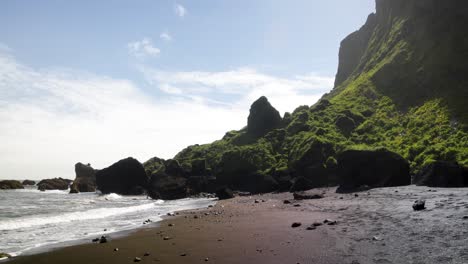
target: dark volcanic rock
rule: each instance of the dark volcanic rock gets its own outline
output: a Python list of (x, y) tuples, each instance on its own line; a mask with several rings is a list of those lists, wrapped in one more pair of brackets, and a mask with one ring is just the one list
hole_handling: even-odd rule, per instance
[(14, 180), (2, 180), (4, 181), (0, 181), (0, 189), (24, 189), (24, 188), (21, 182)]
[(135, 195), (142, 194), (142, 190), (146, 189), (148, 185), (148, 178), (142, 164), (137, 160), (131, 157), (126, 159), (121, 160), (107, 168), (97, 171), (96, 176), (97, 189), (99, 189), (103, 194), (114, 193), (126, 195)]
[(61, 178), (56, 178), (52, 179), (48, 179), (42, 180), (37, 184), (38, 188), (38, 190), (44, 191), (47, 190), (67, 190), (72, 180), (65, 179)]
[(421, 185), (433, 187), (468, 187), (468, 169), (454, 162), (437, 161), (429, 165), (422, 169), (419, 173), (415, 175), (413, 179), (413, 183), (417, 185)]
[(27, 185), (32, 186), (30, 185), (34, 185), (37, 183), (35, 181), (31, 180), (24, 180), (22, 183), (22, 185), (25, 185), (23, 186)]
[(164, 162), (165, 168), (165, 173), (172, 176), (179, 177), (185, 177), (187, 176), (186, 173), (178, 161), (173, 159), (169, 159)]
[(300, 222), (295, 222), (290, 226), (293, 228), (294, 228), (298, 227), (302, 225)]
[(216, 192), (216, 196), (220, 199), (218, 200), (222, 200), (234, 198), (234, 195), (232, 191), (228, 188), (222, 188), (217, 191)]
[(399, 155), (384, 149), (379, 149), (377, 150), (348, 150), (341, 153), (338, 157), (338, 173), (340, 185), (338, 192), (352, 191), (361, 186), (366, 185), (372, 188), (379, 187), (387, 187), (407, 185), (411, 184), (411, 178), (409, 172), (409, 165), (407, 161)]
[(164, 172), (160, 172), (152, 175), (150, 181), (148, 191), (149, 196), (155, 199), (171, 200), (184, 198), (188, 196), (187, 181), (186, 177), (169, 175)]
[(206, 160), (204, 159), (195, 159), (197, 160), (193, 160), (191, 164), (191, 175), (194, 176), (206, 176), (208, 173), (206, 166)]
[(413, 210), (418, 211), (426, 209), (425, 205), (425, 201), (423, 200), (419, 200), (415, 201), (413, 205), (412, 204)]
[(341, 116), (339, 116), (336, 121), (335, 124), (338, 128), (344, 135), (349, 136), (356, 126), (355, 121), (351, 118), (347, 116), (343, 115)]
[(93, 169), (89, 164), (87, 165), (81, 163), (77, 163), (76, 165), (75, 163), (75, 171), (76, 177), (71, 186), (70, 187), (70, 193), (87, 192), (95, 192), (96, 190), (96, 170)]
[(282, 119), (279, 113), (268, 101), (266, 97), (262, 96), (251, 105), (250, 112), (248, 119), (248, 123), (247, 130), (249, 134), (259, 137), (264, 135), (268, 132), (280, 126), (282, 122)]
[(316, 199), (320, 199), (324, 197), (322, 194), (314, 193), (310, 194), (303, 192), (295, 192), (293, 195), (294, 199), (297, 200), (301, 200)]

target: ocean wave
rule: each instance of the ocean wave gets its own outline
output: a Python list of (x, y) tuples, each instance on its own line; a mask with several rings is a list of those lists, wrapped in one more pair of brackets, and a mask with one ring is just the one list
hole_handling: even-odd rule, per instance
[(13, 220), (4, 221), (0, 222), (0, 230), (12, 230), (37, 226), (49, 225), (62, 223), (67, 222), (88, 220), (99, 219), (131, 213), (139, 211), (144, 211), (154, 209), (161, 202), (157, 201), (155, 202), (134, 206), (115, 208), (105, 208), (93, 209), (85, 211), (67, 213), (59, 215), (54, 215), (50, 216), (46, 215), (37, 217), (33, 217), (21, 218)]

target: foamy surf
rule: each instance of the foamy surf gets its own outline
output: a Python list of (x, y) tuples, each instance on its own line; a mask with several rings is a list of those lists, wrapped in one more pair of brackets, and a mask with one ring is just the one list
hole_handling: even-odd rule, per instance
[(160, 221), (162, 215), (176, 211), (206, 207), (214, 203), (214, 199), (184, 199), (172, 201), (152, 200), (142, 196), (123, 196), (116, 194), (102, 195), (98, 193), (83, 193), (76, 195), (63, 195), (63, 191), (55, 192), (42, 192), (34, 190), (0, 192), (0, 248), (0, 252), (5, 252), (11, 255), (20, 255), (31, 251), (36, 252), (60, 243), (93, 238), (104, 234), (108, 235), (113, 233), (142, 227), (145, 220), (150, 219), (154, 222)]

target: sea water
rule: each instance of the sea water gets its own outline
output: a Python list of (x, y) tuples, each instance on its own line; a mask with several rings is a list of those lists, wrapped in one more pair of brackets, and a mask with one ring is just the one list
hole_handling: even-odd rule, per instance
[(154, 222), (160, 221), (162, 216), (175, 211), (202, 208), (215, 203), (213, 199), (198, 198), (194, 199), (190, 198), (170, 201), (155, 200), (142, 196), (123, 196), (115, 194), (102, 195), (98, 193), (90, 193), (70, 194), (66, 191), (38, 191), (34, 187), (21, 190), (0, 190), (0, 251), (14, 256), (44, 250), (60, 243), (94, 238), (114, 233), (144, 227), (143, 222), (149, 219)]

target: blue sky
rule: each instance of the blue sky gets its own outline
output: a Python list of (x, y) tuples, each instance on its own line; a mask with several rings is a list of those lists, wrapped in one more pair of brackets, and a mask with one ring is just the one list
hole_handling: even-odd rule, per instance
[(240, 128), (245, 125), (250, 103), (261, 95), (265, 95), (283, 113), (303, 104), (311, 105), (324, 93), (331, 89), (337, 66), (339, 43), (345, 36), (359, 28), (374, 9), (374, 0), (325, 1), (307, 0), (283, 1), (275, 0), (199, 1), (140, 0), (92, 1), (41, 1), (3, 0), (0, 4), (0, 139), (7, 144), (0, 150), (0, 166), (7, 169), (2, 178), (16, 178), (73, 177), (73, 164), (78, 161), (89, 162), (100, 169), (119, 159), (132, 155), (142, 162), (155, 155), (168, 159), (189, 144), (210, 142), (223, 136), (226, 131)]

